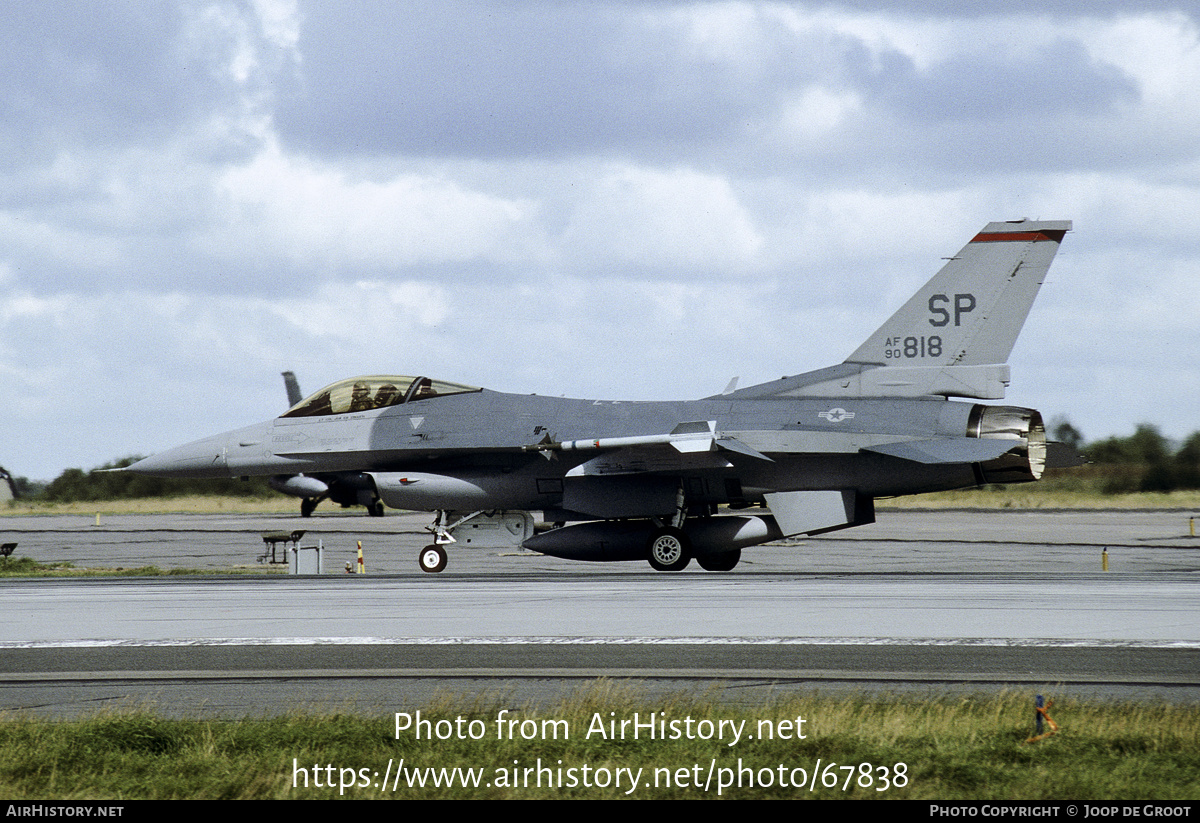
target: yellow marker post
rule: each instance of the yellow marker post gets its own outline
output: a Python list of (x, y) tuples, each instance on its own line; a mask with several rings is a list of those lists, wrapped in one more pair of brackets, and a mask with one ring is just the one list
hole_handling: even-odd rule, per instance
[[(1055, 734), (1059, 729), (1058, 725), (1048, 715), (1047, 711), (1053, 704), (1053, 700), (1045, 700), (1043, 695), (1037, 695), (1035, 701), (1035, 735), (1027, 739), (1025, 743), (1032, 743), (1049, 737)], [(1043, 732), (1043, 718), (1049, 727), (1048, 731)]]
[(361, 541), (357, 541), (357, 564), (356, 573), (360, 574), (364, 574), (365, 570), (362, 545)]
[(100, 513), (97, 512), (95, 516), (95, 524), (96, 526), (100, 526)]
[(1107, 548), (1105, 547), (1102, 551), (1102, 571), (1106, 572), (1109, 570), (1108, 561), (1108, 557)]

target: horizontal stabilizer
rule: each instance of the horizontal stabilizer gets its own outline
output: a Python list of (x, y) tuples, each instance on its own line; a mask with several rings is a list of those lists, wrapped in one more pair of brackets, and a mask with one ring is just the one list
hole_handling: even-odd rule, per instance
[(1019, 445), (1019, 441), (1008, 439), (939, 438), (896, 442), (867, 447), (864, 450), (924, 464), (960, 464), (985, 462), (999, 457)]
[(1072, 468), (1084, 465), (1089, 462), (1087, 458), (1070, 445), (1061, 442), (1047, 441), (1046, 446), (1046, 457), (1045, 464), (1047, 468)]

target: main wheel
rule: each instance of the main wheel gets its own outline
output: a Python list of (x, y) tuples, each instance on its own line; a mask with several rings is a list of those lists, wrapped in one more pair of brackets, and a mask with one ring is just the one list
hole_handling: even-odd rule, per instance
[(648, 544), (648, 559), (651, 566), (658, 571), (679, 571), (685, 568), (691, 559), (689, 541), (685, 534), (679, 529), (668, 527), (656, 531), (652, 536)]
[(320, 501), (310, 498), (302, 499), (300, 510), (302, 517), (310, 517)]
[(441, 546), (435, 545), (430, 545), (422, 549), (419, 555), (418, 560), (420, 567), (424, 572), (431, 573), (436, 573), (440, 572), (446, 568), (448, 560), (447, 553)]
[(367, 505), (367, 511), (370, 517), (384, 517), (384, 505), (382, 501), (378, 499), (374, 499), (371, 503)]
[(741, 554), (741, 549), (734, 549), (734, 550), (717, 554), (703, 555), (696, 558), (698, 563), (705, 571), (721, 572), (730, 571), (734, 569), (740, 560)]

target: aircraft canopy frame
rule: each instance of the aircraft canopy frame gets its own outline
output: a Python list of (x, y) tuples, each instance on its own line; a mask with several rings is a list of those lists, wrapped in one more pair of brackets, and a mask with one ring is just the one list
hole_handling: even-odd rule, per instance
[(374, 410), (443, 396), (483, 391), (481, 388), (420, 376), (374, 375), (350, 378), (328, 385), (296, 404), (280, 417), (287, 418), (329, 416)]

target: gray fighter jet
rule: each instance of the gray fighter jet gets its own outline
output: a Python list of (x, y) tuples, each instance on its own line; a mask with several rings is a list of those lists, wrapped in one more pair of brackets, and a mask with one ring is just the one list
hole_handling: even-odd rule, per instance
[[(1046, 464), (1048, 449), (1041, 415), (1032, 409), (970, 402), (1002, 399), (1009, 380), (1008, 357), (1070, 221), (991, 222), (842, 364), (689, 402), (620, 402), (509, 394), (417, 376), (364, 376), (337, 382), (308, 397), (274, 420), (194, 442), (142, 460), (128, 469), (138, 474), (179, 477), (282, 476), (359, 473), (389, 507), (435, 512), (432, 544), (420, 551), (419, 564), (428, 573), (444, 569), (450, 542), (479, 543), (485, 525), (511, 536), (515, 544), (557, 557), (596, 561), (644, 560), (660, 571), (680, 571), (694, 558), (704, 570), (731, 571), (744, 548), (787, 536), (815, 534), (874, 522), (874, 499), (973, 486), (1038, 480)], [(553, 527), (535, 534), (530, 511), (539, 511)]]

